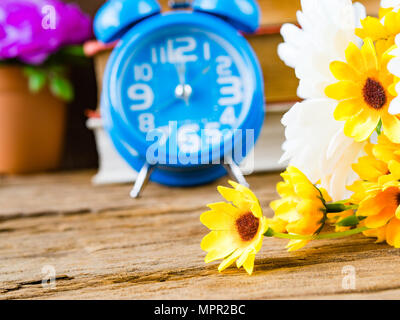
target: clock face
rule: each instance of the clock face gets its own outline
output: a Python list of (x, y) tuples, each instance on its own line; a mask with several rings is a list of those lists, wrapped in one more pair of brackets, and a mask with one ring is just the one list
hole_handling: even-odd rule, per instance
[(182, 25), (166, 27), (142, 38), (141, 42), (135, 41), (135, 46), (126, 45), (125, 54), (120, 56), (118, 72), (111, 76), (110, 91), (113, 95), (113, 104), (114, 112), (118, 113), (132, 137), (148, 146), (155, 143), (169, 154), (198, 154), (208, 150), (217, 149), (234, 134), (234, 130), (239, 128), (249, 113), (255, 88), (255, 80), (247, 59), (225, 39), (210, 31), (189, 26)]

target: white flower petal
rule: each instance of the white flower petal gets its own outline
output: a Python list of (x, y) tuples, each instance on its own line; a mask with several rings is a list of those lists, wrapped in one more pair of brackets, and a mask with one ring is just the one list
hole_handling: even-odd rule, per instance
[(400, 8), (400, 0), (382, 0), (381, 3), (381, 7), (384, 8), (394, 8), (395, 12), (396, 11)]
[(390, 105), (388, 110), (390, 114), (395, 115), (400, 114), (400, 97), (397, 97), (391, 101)]

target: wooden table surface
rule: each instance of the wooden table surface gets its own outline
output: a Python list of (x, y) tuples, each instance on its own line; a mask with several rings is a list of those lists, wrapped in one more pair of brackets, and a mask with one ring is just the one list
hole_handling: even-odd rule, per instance
[[(200, 241), (208, 230), (199, 223), (199, 216), (205, 209), (205, 203), (222, 200), (216, 190), (217, 184), (227, 184), (225, 179), (211, 185), (188, 189), (171, 189), (153, 184), (148, 185), (141, 199), (133, 200), (128, 197), (130, 185), (93, 187), (90, 183), (92, 171), (7, 178), (0, 179), (0, 299), (264, 299), (299, 298), (312, 299), (329, 298), (340, 299), (363, 298), (400, 298), (400, 251), (359, 235), (345, 239), (320, 241), (309, 245), (304, 249), (290, 254), (284, 248), (286, 241), (278, 239), (265, 239), (263, 248), (257, 256), (254, 275), (249, 276), (243, 271), (232, 267), (222, 274), (217, 272), (217, 263), (203, 264), (204, 254), (200, 248)], [(268, 208), (269, 201), (275, 197), (275, 184), (280, 179), (278, 174), (263, 174), (249, 177), (249, 181), (260, 200), (266, 216), (273, 214)], [(46, 266), (54, 269), (56, 276), (56, 286), (52, 288), (42, 286), (43, 270)], [(342, 284), (348, 268), (356, 273), (355, 289), (347, 289)]]

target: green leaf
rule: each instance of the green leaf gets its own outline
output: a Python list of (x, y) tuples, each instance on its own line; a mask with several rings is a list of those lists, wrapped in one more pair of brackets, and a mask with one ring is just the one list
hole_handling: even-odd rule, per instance
[(50, 89), (53, 94), (57, 97), (63, 100), (68, 102), (74, 99), (74, 90), (72, 85), (69, 80), (62, 76), (58, 75), (55, 76), (50, 79)]
[(47, 76), (45, 71), (38, 68), (32, 67), (25, 67), (24, 69), (24, 73), (28, 78), (28, 85), (29, 89), (31, 92), (36, 93), (40, 91), (45, 85)]
[(30, 91), (35, 93), (40, 91), (45, 86), (46, 82), (46, 75), (43, 71), (43, 73), (37, 73), (29, 77), (29, 81), (28, 83)]

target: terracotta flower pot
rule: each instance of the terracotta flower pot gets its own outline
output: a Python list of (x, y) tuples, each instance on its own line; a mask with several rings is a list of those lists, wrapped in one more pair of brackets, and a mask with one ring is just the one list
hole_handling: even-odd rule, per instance
[(0, 66), (0, 173), (7, 173), (14, 174), (38, 172), (57, 168), (60, 162), (63, 146), (66, 108), (64, 102), (54, 97), (49, 91), (47, 87), (36, 94), (31, 93), (28, 88), (28, 82), (20, 67), (12, 66)]

